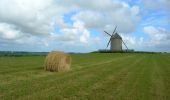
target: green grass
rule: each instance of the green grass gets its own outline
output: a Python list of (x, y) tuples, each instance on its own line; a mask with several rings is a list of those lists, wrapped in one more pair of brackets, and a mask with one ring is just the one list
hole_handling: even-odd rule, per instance
[(93, 100), (170, 100), (170, 54), (117, 54), (98, 54), (93, 54), (72, 54), (72, 60), (73, 58), (71, 69), (69, 72), (59, 72), (61, 73), (53, 72), (47, 72), (43, 70), (43, 63), (46, 56), (35, 56), (13, 57), (0, 57), (0, 100), (49, 100), (84, 100), (88, 99)]

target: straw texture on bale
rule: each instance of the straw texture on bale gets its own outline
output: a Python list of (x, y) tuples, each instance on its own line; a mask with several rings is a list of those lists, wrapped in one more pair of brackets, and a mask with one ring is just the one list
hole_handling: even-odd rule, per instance
[(45, 60), (45, 69), (46, 71), (50, 71), (55, 72), (53, 71), (57, 72), (68, 71), (70, 69), (71, 63), (71, 56), (70, 55), (63, 52), (55, 51), (51, 51), (53, 52), (50, 52), (47, 56)]

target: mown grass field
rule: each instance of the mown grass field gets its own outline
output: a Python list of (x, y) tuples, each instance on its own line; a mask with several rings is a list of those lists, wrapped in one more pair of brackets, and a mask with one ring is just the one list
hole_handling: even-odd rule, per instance
[(14, 57), (0, 57), (0, 100), (54, 100), (88, 100), (86, 99), (95, 100), (170, 100), (170, 54), (120, 54), (72, 54), (72, 60), (73, 58), (71, 69), (69, 72), (62, 72), (58, 73), (54, 72), (47, 72), (43, 70), (43, 63), (46, 56), (36, 56)]

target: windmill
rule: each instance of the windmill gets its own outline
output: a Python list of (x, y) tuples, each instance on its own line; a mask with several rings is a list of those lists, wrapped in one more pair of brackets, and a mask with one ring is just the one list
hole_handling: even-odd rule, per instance
[(116, 31), (117, 26), (116, 26), (112, 34), (112, 35), (105, 31), (104, 32), (110, 36), (110, 39), (109, 40), (106, 48), (108, 48), (108, 47), (111, 42), (110, 50), (113, 51), (122, 51), (122, 42), (124, 44), (127, 50), (128, 50), (128, 48), (126, 44), (125, 43), (122, 38)]

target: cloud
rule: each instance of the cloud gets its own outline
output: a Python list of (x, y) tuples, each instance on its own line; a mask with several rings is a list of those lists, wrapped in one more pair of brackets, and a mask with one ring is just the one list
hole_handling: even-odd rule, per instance
[(149, 35), (150, 39), (148, 42), (148, 46), (158, 47), (162, 49), (170, 49), (170, 44), (169, 46), (170, 42), (170, 31), (169, 31), (164, 28), (151, 26), (147, 26), (145, 27), (144, 27), (143, 31)]
[[(42, 45), (49, 46), (58, 42), (66, 43), (70, 42), (76, 45), (78, 41), (81, 45), (87, 46), (87, 44), (94, 45), (94, 42), (99, 43), (100, 39), (96, 34), (97, 33), (90, 32), (90, 29), (101, 30), (108, 29), (112, 30), (116, 24), (119, 32), (129, 33), (134, 31), (140, 19), (139, 14), (139, 6), (130, 6), (126, 3), (121, 1), (105, 0), (106, 1), (100, 0), (77, 0), (79, 1), (73, 0), (33, 0), (0, 0), (0, 32), (2, 40), (0, 42), (8, 45), (9, 43), (18, 44)], [(65, 16), (72, 22), (69, 25), (64, 19), (65, 14), (69, 14), (74, 13), (70, 16)], [(56, 31), (56, 27), (58, 28)]]
[[(142, 48), (145, 44), (144, 38), (142, 37), (137, 37), (130, 34), (123, 34), (121, 35), (123, 40), (129, 49), (135, 49), (136, 50), (137, 49), (138, 50)], [(123, 47), (125, 48), (124, 44)]]
[[(0, 21), (5, 23), (12, 24), (13, 24), (24, 33), (37, 34), (49, 34), (49, 31), (50, 33), (52, 27), (52, 23), (53, 22), (49, 21), (53, 19), (51, 17), (54, 15), (55, 11), (53, 10), (54, 8), (52, 4), (52, 0), (48, 0), (48, 2), (45, 0), (37, 0), (35, 1), (31, 0), (27, 1), (19, 0), (1, 0), (0, 5), (1, 6), (0, 11)], [(51, 10), (53, 11), (50, 11)]]
[(10, 24), (15, 24), (17, 28), (21, 30), (23, 33), (40, 34), (48, 34), (54, 29), (55, 25), (62, 26), (64, 26), (66, 23), (63, 22), (62, 16), (66, 13), (73, 11), (76, 9), (81, 9), (72, 17), (73, 21), (75, 21), (79, 20), (84, 22), (87, 27), (94, 28), (99, 28), (97, 27), (103, 28), (105, 25), (110, 24), (117, 24), (123, 29), (124, 25), (131, 26), (126, 29), (124, 29), (124, 31), (131, 31), (134, 29), (127, 29), (130, 28), (134, 28), (135, 24), (136, 22), (137, 24), (138, 19), (137, 15), (139, 11), (139, 7), (135, 6), (131, 8), (126, 3), (122, 2), (118, 2), (118, 1), (114, 2), (110, 0), (106, 0), (104, 3), (102, 0), (97, 1), (97, 0), (92, 1), (86, 0), (88, 1), (79, 0), (81, 1), (73, 1), (75, 0), (69, 1), (70, 2), (55, 0), (57, 1), (51, 0), (31, 0), (27, 1), (19, 0), (1, 0), (0, 7), (1, 5), (0, 12), (0, 21), (3, 22)]
[(60, 32), (61, 33), (55, 34), (57, 33), (51, 34), (51, 38), (54, 40), (69, 42), (72, 42), (82, 44), (80, 43), (84, 44), (88, 44), (91, 42), (89, 41), (91, 37), (90, 35), (91, 33), (84, 27), (84, 23), (80, 21), (77, 21), (73, 23), (73, 27), (71, 29), (70, 27), (61, 29)]
[(0, 23), (0, 34), (1, 38), (10, 40), (14, 40), (22, 37), (23, 34), (18, 30), (16, 28), (14, 25), (12, 25), (4, 23)]
[(170, 32), (163, 28), (159, 27), (149, 26), (145, 26), (147, 27), (144, 27), (143, 31), (149, 35), (151, 39), (152, 38), (154, 40), (162, 41), (163, 39), (165, 41), (170, 39)]
[[(97, 29), (102, 30), (105, 28), (109, 28), (107, 26), (111, 26), (110, 28), (112, 28), (117, 25), (118, 27), (118, 31), (120, 32), (129, 33), (134, 31), (140, 19), (138, 15), (139, 11), (139, 7), (136, 6), (130, 7), (125, 3), (123, 2), (111, 2), (109, 3), (103, 4), (104, 8), (102, 9), (106, 9), (104, 11), (100, 9), (100, 5), (99, 4), (98, 9), (92, 10), (84, 10), (79, 12), (72, 16), (72, 20), (75, 21), (83, 21), (85, 23), (85, 27), (89, 28), (93, 28)], [(109, 10), (107, 9), (105, 8), (109, 8)], [(101, 2), (99, 1), (98, 1), (99, 3)]]

